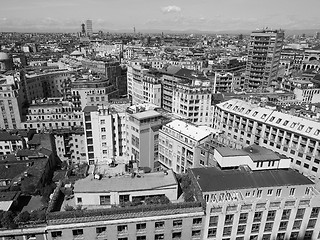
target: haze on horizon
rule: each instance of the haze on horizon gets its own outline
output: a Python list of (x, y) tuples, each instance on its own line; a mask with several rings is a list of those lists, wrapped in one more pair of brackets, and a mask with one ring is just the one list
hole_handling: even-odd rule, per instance
[(176, 31), (195, 30), (206, 31), (251, 30), (264, 27), (290, 29), (320, 29), (320, 15), (318, 10), (320, 6), (320, 0), (308, 0), (304, 1), (298, 0), (183, 0), (165, 0), (159, 1), (151, 0), (32, 0), (0, 0), (0, 31), (52, 31), (71, 32), (80, 31), (80, 25), (87, 19), (92, 19), (94, 31), (103, 30), (132, 30), (134, 26), (138, 30), (167, 30)]

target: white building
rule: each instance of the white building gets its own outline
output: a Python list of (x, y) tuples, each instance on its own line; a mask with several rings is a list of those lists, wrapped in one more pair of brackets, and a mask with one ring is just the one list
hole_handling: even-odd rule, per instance
[(89, 165), (92, 165), (100, 160), (113, 158), (111, 157), (115, 156), (120, 156), (124, 153), (126, 144), (125, 132), (125, 112), (118, 112), (111, 108), (105, 108), (102, 106), (88, 106), (83, 109), (84, 125), (86, 144), (86, 153)]
[(213, 132), (197, 126), (189, 124), (180, 120), (175, 120), (163, 126), (159, 133), (159, 156), (158, 160), (162, 167), (166, 169), (171, 169), (178, 173), (184, 173), (188, 168), (199, 167), (200, 165), (199, 159), (195, 157), (195, 152), (197, 146), (204, 143), (212, 138)]
[(319, 166), (320, 162), (320, 122), (310, 120), (279, 112), (274, 109), (263, 107), (240, 100), (234, 99), (216, 105), (215, 113), (214, 127), (222, 133), (217, 138), (225, 144), (232, 146), (236, 148), (240, 148), (255, 144), (262, 146), (291, 158), (291, 166), (303, 173), (318, 178), (320, 174)]

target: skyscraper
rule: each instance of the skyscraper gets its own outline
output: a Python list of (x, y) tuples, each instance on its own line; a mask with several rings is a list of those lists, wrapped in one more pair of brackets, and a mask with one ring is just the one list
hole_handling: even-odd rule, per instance
[(250, 37), (250, 40), (248, 48), (248, 60), (246, 68), (245, 85), (245, 89), (255, 89), (259, 88), (262, 89), (269, 86), (272, 81), (276, 80), (277, 76), (280, 58), (282, 46), (283, 46), (284, 34), (284, 30), (276, 30), (265, 29), (261, 30), (253, 31)]
[(86, 20), (86, 31), (88, 36), (91, 36), (93, 33), (92, 20)]

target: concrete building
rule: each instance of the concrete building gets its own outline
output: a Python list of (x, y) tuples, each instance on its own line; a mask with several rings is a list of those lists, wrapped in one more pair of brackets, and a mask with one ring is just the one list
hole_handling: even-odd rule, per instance
[(274, 30), (264, 29), (262, 30), (253, 31), (250, 37), (248, 61), (247, 62), (246, 71), (245, 88), (248, 89), (264, 88), (269, 87), (272, 81), (276, 80), (279, 64), (284, 37), (284, 32), (281, 30)]
[(128, 202), (139, 202), (144, 200), (149, 197), (157, 196), (158, 197), (165, 196), (172, 202), (176, 202), (178, 197), (178, 184), (174, 174), (171, 170), (166, 172), (158, 172), (142, 174), (138, 174), (139, 177), (133, 177), (130, 175), (125, 175), (117, 177), (103, 177), (100, 179), (95, 179), (93, 175), (91, 175), (83, 179), (76, 181), (74, 187), (74, 199), (76, 204), (86, 207), (99, 206), (111, 207), (113, 205), (119, 205)]
[(83, 128), (79, 127), (78, 128), (74, 128), (70, 129), (67, 128), (63, 129), (53, 129), (52, 133), (54, 137), (57, 154), (61, 161), (69, 161), (73, 163), (78, 163), (87, 162), (86, 153), (85, 136)]
[(83, 125), (82, 116), (82, 112), (74, 112), (72, 103), (68, 101), (63, 101), (62, 98), (50, 98), (46, 100), (45, 99), (39, 100), (33, 100), (27, 109), (27, 112), (25, 116), (25, 121), (21, 122), (21, 127), (25, 129), (31, 128), (32, 129), (37, 129), (38, 131), (47, 129), (48, 130), (66, 128), (78, 127)]
[(195, 126), (179, 120), (173, 120), (173, 121), (163, 126), (161, 130), (159, 130), (159, 156), (158, 161), (161, 166), (165, 169), (171, 169), (177, 173), (185, 173), (188, 168), (200, 167), (202, 165), (199, 160), (196, 156), (196, 152), (197, 146), (204, 143), (212, 138), (214, 130), (203, 127)]
[(218, 93), (225, 92), (232, 92), (234, 89), (235, 84), (234, 83), (235, 79), (234, 78), (234, 74), (229, 72), (223, 72), (217, 73), (219, 72), (215, 72), (214, 77), (214, 84), (213, 93), (215, 93), (220, 92)]
[(147, 105), (139, 105), (133, 106), (127, 109), (126, 116), (126, 154), (131, 157), (138, 162), (139, 167), (148, 167), (153, 170), (155, 166), (155, 162), (158, 157), (158, 145), (159, 131), (165, 119), (161, 114), (155, 110), (157, 106)]
[(9, 54), (4, 52), (0, 52), (0, 73), (3, 72), (8, 71), (13, 69), (13, 62), (12, 58)]
[(86, 25), (85, 23), (86, 31), (87, 36), (92, 36), (93, 32), (93, 27), (92, 20), (86, 20)]
[(2, 130), (0, 132), (0, 155), (5, 155), (13, 153), (20, 149), (24, 148), (26, 143), (25, 142), (23, 138), (23, 137), (9, 133), (9, 132)]
[(308, 178), (291, 169), (285, 169), (252, 171), (242, 168), (234, 170), (222, 170), (213, 167), (211, 168), (200, 168), (190, 169), (188, 173), (193, 183), (197, 188), (200, 196), (206, 203), (206, 218), (204, 224), (204, 234), (203, 239), (261, 239), (265, 240), (280, 239), (317, 239), (319, 235), (320, 225), (319, 218), (320, 206), (319, 202), (320, 198), (319, 192), (315, 189), (315, 184)]
[(110, 98), (118, 98), (118, 91), (114, 85), (106, 77), (89, 75), (85, 75), (71, 82), (69, 86), (71, 96), (75, 109), (73, 110), (82, 111), (85, 106), (93, 106), (104, 105), (104, 106), (108, 105)]
[(320, 161), (320, 122), (314, 121), (284, 113), (265, 107), (261, 107), (257, 104), (253, 104), (240, 100), (235, 99), (216, 104), (214, 126), (220, 133), (218, 137), (218, 141), (235, 148), (240, 148), (255, 144), (267, 148), (291, 158), (291, 166), (300, 172), (318, 179), (320, 175), (319, 167)]
[(172, 98), (172, 112), (176, 117), (192, 123), (198, 125), (212, 126), (213, 107), (212, 102), (212, 93), (213, 87), (211, 81), (192, 80), (194, 81), (182, 82), (178, 83), (173, 87)]
[(0, 128), (7, 129), (17, 129), (21, 127), (22, 110), (22, 106), (24, 101), (19, 74), (15, 74), (11, 75), (0, 75)]
[(24, 90), (25, 97), (30, 104), (33, 100), (51, 97), (63, 97), (65, 94), (65, 90), (64, 83), (69, 80), (74, 80), (74, 72), (67, 70), (62, 70), (51, 68), (47, 68), (41, 69), (36, 67), (29, 69), (24, 69), (21, 76), (24, 85), (25, 91)]
[(295, 94), (295, 100), (301, 103), (305, 103), (307, 104), (320, 102), (320, 88), (314, 83), (308, 80), (304, 80), (299, 78), (291, 78), (283, 81), (282, 85), (284, 89), (291, 91)]
[[(88, 162), (91, 165), (104, 159), (109, 159), (115, 156), (121, 156), (125, 152), (126, 140), (126, 123), (125, 110), (121, 111), (117, 111), (111, 107), (107, 108), (102, 106), (86, 106), (83, 110), (84, 128), (85, 134), (85, 138), (86, 154)], [(124, 108), (127, 106), (125, 104)]]

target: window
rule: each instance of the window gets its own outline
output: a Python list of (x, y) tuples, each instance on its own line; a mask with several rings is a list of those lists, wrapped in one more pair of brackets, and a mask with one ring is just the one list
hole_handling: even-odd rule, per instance
[(273, 192), (273, 189), (268, 189), (267, 194), (269, 196), (271, 196)]
[(276, 195), (278, 198), (281, 194), (281, 189), (277, 189), (276, 191)]
[(289, 195), (293, 196), (295, 192), (295, 188), (290, 188), (290, 190)]
[(210, 216), (209, 223), (209, 227), (217, 226), (218, 224), (218, 216)]
[(146, 236), (137, 236), (136, 240), (146, 240)]
[(164, 221), (159, 221), (161, 222), (155, 222), (155, 227), (156, 229), (163, 228), (164, 228), (164, 223), (165, 225)]
[(202, 222), (202, 218), (197, 218), (193, 219), (193, 225), (200, 225)]
[(108, 195), (104, 196), (100, 196), (100, 205), (110, 205), (110, 196)]
[(261, 198), (262, 194), (262, 190), (257, 190), (257, 198)]
[(140, 223), (136, 224), (136, 229), (139, 233), (139, 231), (144, 231), (146, 228), (146, 223)]
[(164, 234), (155, 234), (155, 240), (160, 240), (164, 239)]
[(267, 232), (272, 231), (273, 226), (273, 222), (268, 222), (265, 224), (265, 228), (264, 231)]
[(283, 124), (284, 126), (288, 126), (286, 125), (290, 122), (287, 120), (285, 120)]
[(262, 212), (261, 211), (259, 212), (255, 212), (253, 221), (256, 222), (260, 222), (262, 217)]
[(287, 229), (288, 221), (282, 221), (281, 223), (280, 221), (279, 230), (280, 231), (285, 231)]
[(302, 130), (304, 126), (305, 125), (299, 125), (298, 130)]
[(318, 217), (320, 208), (318, 207), (313, 207), (310, 215), (310, 218), (317, 218)]
[(271, 234), (265, 234), (262, 236), (262, 240), (270, 240), (271, 238)]
[(278, 124), (283, 120), (280, 118), (275, 122)]
[(286, 233), (278, 233), (276, 239), (277, 240), (284, 240), (285, 234)]
[(237, 234), (244, 234), (245, 233), (246, 225), (239, 225), (237, 230)]
[(313, 228), (314, 228), (316, 223), (317, 219), (310, 219), (307, 226), (308, 229)]
[(105, 120), (103, 119), (104, 120), (100, 120), (100, 124), (105, 124)]
[(302, 239), (307, 240), (311, 240), (312, 239), (313, 231), (306, 231), (305, 234), (304, 238)]
[(296, 219), (302, 219), (304, 217), (305, 209), (301, 208), (299, 210), (298, 208), (296, 215)]
[(210, 238), (216, 237), (216, 235), (217, 229), (215, 228), (210, 228), (208, 229), (208, 233), (207, 237)]
[(128, 228), (127, 229), (127, 225), (119, 225), (118, 227), (117, 225), (117, 230), (118, 234), (125, 233), (126, 233)]
[(77, 203), (80, 204), (82, 203), (82, 198), (80, 197), (77, 198)]
[(250, 191), (247, 191), (245, 194), (246, 197), (249, 197), (250, 195)]
[(284, 209), (283, 211), (282, 218), (280, 219), (284, 220), (288, 220), (290, 217), (291, 209)]
[(292, 232), (290, 236), (290, 240), (298, 240), (299, 232)]
[(248, 218), (248, 213), (241, 213), (239, 219), (239, 224), (244, 223), (246, 223)]
[(201, 235), (201, 230), (192, 230), (192, 237), (200, 237)]
[(53, 231), (55, 232), (51, 232), (52, 239), (53, 238), (63, 237), (62, 236), (62, 231)]
[(73, 236), (78, 236), (83, 235), (83, 229), (74, 229), (76, 230), (72, 230)]
[(106, 227), (97, 227), (96, 229), (96, 233), (99, 234), (105, 233), (106, 231)]
[(106, 128), (104, 126), (102, 129), (101, 127), (101, 132), (106, 132)]
[(300, 229), (302, 221), (301, 220), (298, 220), (294, 221), (294, 222), (292, 230), (293, 228), (295, 230), (296, 229)]
[(232, 231), (232, 227), (224, 227), (223, 232), (223, 236), (230, 236)]
[(259, 232), (260, 224), (259, 223), (257, 224), (252, 224), (252, 227), (251, 232), (254, 233)]
[(127, 202), (131, 201), (129, 199), (129, 194), (124, 194), (126, 195), (121, 195), (119, 196), (119, 200), (120, 204), (122, 204), (126, 202)]
[(292, 128), (294, 128), (296, 125), (296, 123), (293, 123), (289, 126)]
[(225, 225), (231, 225), (233, 223), (233, 219), (234, 215), (232, 214), (227, 214), (225, 218)]
[(173, 227), (177, 228), (178, 227), (182, 227), (182, 220), (174, 220), (173, 223)]
[(272, 122), (275, 118), (276, 117), (272, 116), (269, 121)]
[(181, 234), (182, 236), (181, 232), (173, 232), (172, 235), (172, 239), (181, 239)]
[(276, 210), (270, 210), (272, 211), (268, 211), (267, 220), (268, 221), (274, 221), (276, 213)]

